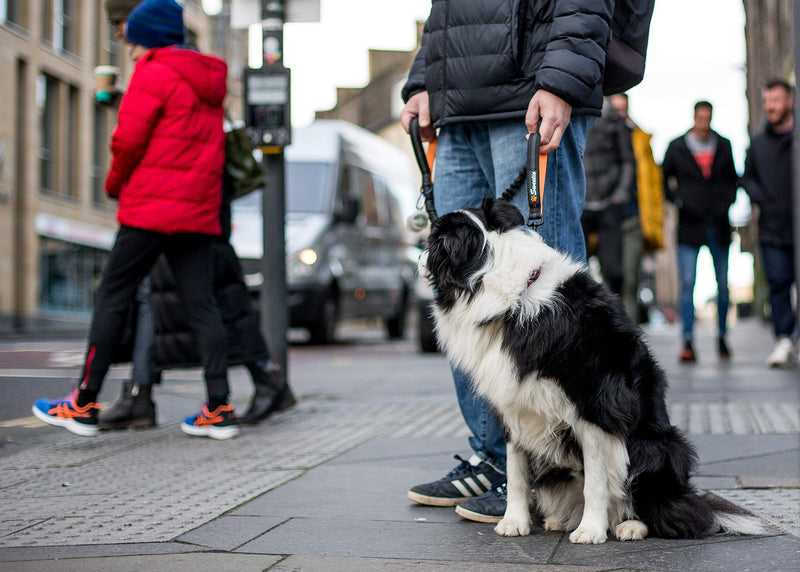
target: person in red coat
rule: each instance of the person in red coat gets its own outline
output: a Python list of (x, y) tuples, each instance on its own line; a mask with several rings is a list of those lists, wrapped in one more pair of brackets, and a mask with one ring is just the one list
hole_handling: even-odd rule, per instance
[(99, 407), (96, 399), (112, 359), (139, 283), (148, 273), (163, 252), (176, 279), (178, 292), (196, 334), (203, 363), (208, 400), (198, 414), (186, 418), (180, 428), (188, 434), (223, 439), (234, 437), (240, 433), (228, 397), (226, 332), (213, 292), (213, 239), (221, 233), (219, 218), (224, 158), (223, 101), (226, 94), (227, 66), (223, 60), (185, 47), (182, 7), (173, 0), (144, 0), (129, 14), (125, 31), (136, 66), (120, 105), (117, 124), (111, 140), (112, 161), (105, 185), (106, 192), (119, 200), (117, 215), (120, 228), (106, 263), (96, 297), (87, 353), (79, 386), (68, 397), (55, 400), (38, 399), (31, 410), (38, 419), (83, 436), (96, 436)]

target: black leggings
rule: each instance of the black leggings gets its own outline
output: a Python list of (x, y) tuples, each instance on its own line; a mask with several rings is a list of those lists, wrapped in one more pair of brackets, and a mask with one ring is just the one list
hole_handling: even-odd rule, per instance
[(81, 388), (99, 392), (125, 325), (130, 306), (134, 299), (138, 285), (149, 272), (160, 254), (164, 253), (176, 282), (177, 291), (192, 326), (196, 333), (203, 365), (208, 396), (227, 396), (229, 392), (227, 376), (227, 338), (220, 311), (213, 293), (213, 279), (214, 275), (212, 241), (215, 237), (199, 234), (182, 234), (168, 235), (125, 226), (121, 226), (103, 271), (101, 283), (96, 294), (95, 305), (89, 337), (89, 345), (82, 375)]

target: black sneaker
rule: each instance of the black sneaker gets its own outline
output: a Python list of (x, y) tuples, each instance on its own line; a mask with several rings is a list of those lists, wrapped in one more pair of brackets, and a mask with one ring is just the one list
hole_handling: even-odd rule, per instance
[(462, 463), (448, 473), (446, 477), (434, 482), (418, 485), (408, 491), (407, 496), (411, 500), (424, 505), (435, 506), (454, 506), (468, 499), (482, 495), (492, 488), (492, 484), (505, 475), (488, 463), (483, 461), (475, 455), (466, 460), (457, 455), (453, 456)]
[(724, 337), (718, 337), (718, 351), (719, 359), (723, 361), (727, 361), (731, 359), (731, 353), (729, 348)]
[(466, 500), (456, 507), (455, 512), (466, 519), (478, 522), (487, 523), (497, 523), (502, 519), (505, 513), (507, 501), (507, 478), (504, 476), (494, 484), (492, 488), (483, 495)]

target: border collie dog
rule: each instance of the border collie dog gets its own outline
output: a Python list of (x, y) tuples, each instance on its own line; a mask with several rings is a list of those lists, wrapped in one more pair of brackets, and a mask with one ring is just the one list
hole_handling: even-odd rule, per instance
[(589, 275), (585, 267), (546, 245), (536, 233), (525, 228), (521, 212), (504, 200), (485, 199), (480, 209), (464, 209), (444, 215), (434, 223), (419, 263), (420, 273), (431, 281), (435, 291), (434, 317), (439, 341), (451, 361), (471, 375), (476, 391), (489, 401), (506, 430), (508, 491), (506, 514), (494, 530), (504, 536), (528, 535), (531, 528), (530, 501), (544, 520), (545, 531), (569, 531), (572, 543), (595, 544), (604, 542), (610, 529), (619, 540), (644, 539), (648, 534), (668, 538), (696, 538), (710, 533), (759, 534), (766, 532), (759, 519), (712, 495), (700, 495), (688, 481), (697, 461), (695, 450), (682, 433), (670, 423), (665, 402), (666, 380), (636, 325), (627, 316), (619, 300)]

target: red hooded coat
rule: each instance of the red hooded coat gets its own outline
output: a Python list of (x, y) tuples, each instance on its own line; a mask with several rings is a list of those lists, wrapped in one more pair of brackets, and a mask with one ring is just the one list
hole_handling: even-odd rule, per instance
[(123, 225), (167, 234), (182, 233), (220, 234), (219, 212), (225, 151), (222, 102), (226, 94), (227, 65), (221, 59), (189, 50), (172, 47), (150, 49), (137, 63), (127, 91), (120, 104), (118, 122), (111, 139), (112, 161), (104, 189), (110, 196), (119, 198), (117, 221)]

